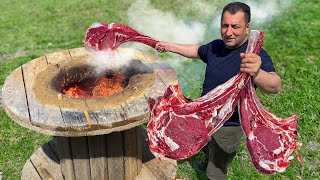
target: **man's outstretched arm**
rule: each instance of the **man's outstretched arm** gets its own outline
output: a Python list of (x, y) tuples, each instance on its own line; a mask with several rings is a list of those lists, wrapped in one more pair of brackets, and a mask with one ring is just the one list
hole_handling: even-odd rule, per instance
[(165, 42), (160, 41), (160, 42), (157, 43), (155, 49), (159, 52), (167, 52), (167, 51), (182, 55), (183, 56), (188, 58), (192, 58), (199, 59), (198, 50), (200, 46), (199, 45), (187, 44), (180, 44)]

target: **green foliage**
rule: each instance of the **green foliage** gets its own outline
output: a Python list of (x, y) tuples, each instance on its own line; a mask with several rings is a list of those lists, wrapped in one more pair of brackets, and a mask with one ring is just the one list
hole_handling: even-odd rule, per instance
[[(306, 163), (300, 163), (295, 159), (284, 173), (273, 175), (263, 175), (256, 171), (250, 160), (245, 146), (243, 142), (238, 153), (229, 170), (229, 179), (317, 179), (320, 175), (320, 157), (319, 153), (320, 145), (320, 99), (319, 94), (320, 80), (320, 58), (319, 44), (320, 35), (319, 31), (320, 23), (318, 16), (320, 7), (320, 1), (314, 1), (294, 0), (292, 5), (261, 28), (265, 31), (265, 42), (264, 47), (269, 53), (273, 60), (278, 73), (282, 78), (283, 87), (281, 93), (274, 95), (266, 95), (258, 92), (261, 102), (273, 113), (281, 117), (287, 117), (297, 113), (299, 120), (299, 131), (300, 137), (298, 141), (304, 143), (299, 152)], [(80, 47), (86, 29), (95, 21), (117, 22), (126, 24), (128, 21), (126, 12), (132, 1), (121, 0), (117, 1), (108, 0), (100, 1), (82, 1), (78, 0), (64, 1), (45, 0), (21, 1), (2, 0), (0, 4), (1, 13), (0, 20), (0, 86), (2, 86), (7, 75), (21, 65), (35, 58), (55, 51)], [(38, 147), (48, 141), (51, 137), (27, 130), (16, 124), (5, 114), (4, 110), (0, 109), (0, 171), (6, 179), (19, 179), (22, 168), (25, 162)], [(195, 98), (200, 96), (204, 72), (204, 66), (201, 62), (193, 60), (183, 60), (179, 63), (173, 62), (164, 54), (159, 56), (171, 63), (178, 73), (183, 92), (188, 98)], [(207, 23), (210, 17), (197, 16), (202, 12), (197, 12), (188, 6), (193, 1), (166, 1), (155, 0), (150, 3), (162, 11), (170, 11), (179, 18), (186, 20), (193, 20)], [(193, 161), (200, 161), (204, 159), (204, 155), (201, 151), (199, 154), (189, 159), (179, 162), (179, 168), (178, 177), (185, 179), (205, 179), (205, 175), (194, 171), (191, 165)], [(218, 7), (222, 7), (223, 3), (216, 1)], [(204, 1), (209, 4), (213, 1)]]

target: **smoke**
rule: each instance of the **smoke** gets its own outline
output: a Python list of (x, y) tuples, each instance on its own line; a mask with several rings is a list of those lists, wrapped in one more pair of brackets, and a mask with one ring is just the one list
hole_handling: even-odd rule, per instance
[(143, 31), (143, 33), (148, 35), (156, 39), (166, 41), (170, 41), (184, 43), (193, 43), (201, 41), (203, 35), (205, 30), (204, 24), (197, 22), (186, 22), (182, 20), (177, 18), (173, 13), (169, 12), (163, 12), (155, 8), (151, 5), (149, 1), (142, 0), (138, 0), (130, 6), (127, 12), (130, 25), (139, 30)]
[(286, 0), (282, 1), (278, 0), (266, 1), (255, 1), (249, 0), (251, 1), (244, 1), (244, 3), (248, 4), (251, 8), (251, 21), (252, 23), (255, 28), (258, 28), (262, 26), (266, 23), (271, 21), (273, 17), (278, 15), (283, 11), (284, 11), (292, 5), (292, 4), (291, 0)]
[[(183, 44), (205, 44), (210, 42), (214, 39), (220, 39), (220, 25), (221, 13), (224, 6), (231, 1), (210, 0), (212, 1), (200, 0), (196, 1), (192, 0), (180, 1), (173, 2), (180, 6), (171, 11), (170, 9), (162, 10), (158, 9), (152, 4), (150, 0), (137, 0), (131, 4), (127, 11), (128, 21), (129, 26), (144, 34), (161, 41), (165, 41)], [(185, 94), (192, 94), (196, 91), (200, 91), (205, 69), (205, 64), (171, 53), (160, 54), (148, 46), (138, 43), (127, 43), (121, 46), (155, 53), (170, 64), (177, 71), (181, 88)], [(293, 0), (273, 0), (269, 1), (259, 0), (245, 0), (244, 3), (248, 4), (251, 8), (251, 29), (259, 29), (263, 30), (272, 19), (291, 6)], [(108, 55), (104, 54), (92, 56), (96, 59), (94, 66), (97, 67), (97, 72), (102, 73), (106, 71), (104, 67), (112, 68), (124, 65), (128, 62), (123, 59), (131, 59), (130, 53), (124, 58), (108, 59)], [(199, 95), (201, 93), (195, 93)]]
[[(197, 0), (199, 1), (190, 0), (182, 1), (185, 3), (179, 3), (179, 8), (175, 8), (171, 13), (170, 9), (166, 11), (160, 10), (156, 8), (152, 5), (150, 0), (139, 0), (131, 4), (131, 5), (127, 12), (129, 23), (128, 25), (144, 34), (152, 37), (158, 40), (172, 42), (182, 44), (205, 44), (210, 42), (214, 39), (220, 38), (220, 23), (222, 8), (231, 1), (223, 1), (213, 0), (209, 2), (205, 0)], [(167, 53), (163, 54), (156, 54), (166, 61), (177, 71), (179, 78), (179, 83), (185, 94), (196, 94), (200, 95), (200, 89), (204, 75), (205, 68), (204, 64), (200, 65), (198, 61), (194, 61), (172, 53)], [(245, 0), (244, 3), (248, 4), (251, 8), (251, 29), (259, 29), (263, 30), (264, 26), (283, 11), (290, 7), (292, 3), (291, 0), (274, 0), (268, 1), (260, 0), (256, 1), (250, 0)], [(150, 47), (136, 43), (128, 44), (129, 47), (146, 51), (151, 51), (151, 53), (156, 53), (156, 51), (150, 49)], [(193, 92), (198, 91), (198, 93)]]
[[(180, 6), (180, 12), (160, 11), (162, 10), (157, 9), (151, 4), (150, 0), (138, 0), (129, 6), (127, 13), (130, 26), (144, 34), (145, 34), (159, 40), (187, 44), (197, 44), (207, 42), (209, 42), (214, 39), (219, 38), (220, 31), (219, 31), (221, 15), (224, 5), (232, 1), (213, 1), (197, 0), (199, 1), (187, 0)], [(256, 1), (250, 0), (242, 1), (251, 7), (252, 23), (254, 28), (262, 28), (265, 23), (271, 21), (272, 18), (291, 6), (293, 0), (278, 0), (264, 1), (260, 0)], [(180, 15), (178, 18), (177, 14)]]
[(128, 65), (133, 58), (134, 55), (132, 51), (128, 51), (121, 53), (121, 57), (115, 50), (115, 52), (109, 51), (103, 51), (101, 52), (89, 52), (89, 57), (87, 61), (87, 65), (91, 66), (94, 70), (96, 74), (100, 76), (105, 75), (106, 72), (110, 70), (117, 71), (121, 70), (124, 67)]

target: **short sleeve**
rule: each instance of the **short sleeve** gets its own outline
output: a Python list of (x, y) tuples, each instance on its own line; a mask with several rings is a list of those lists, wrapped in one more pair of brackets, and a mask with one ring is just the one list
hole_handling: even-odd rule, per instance
[(271, 57), (269, 56), (267, 52), (263, 49), (262, 48), (259, 54), (259, 55), (261, 58), (262, 63), (261, 65), (261, 69), (262, 69), (267, 72), (276, 72), (276, 71), (273, 65)]
[(209, 43), (205, 45), (200, 46), (198, 50), (198, 54), (200, 58), (203, 62), (207, 63), (207, 54), (210, 50), (212, 47), (212, 42)]

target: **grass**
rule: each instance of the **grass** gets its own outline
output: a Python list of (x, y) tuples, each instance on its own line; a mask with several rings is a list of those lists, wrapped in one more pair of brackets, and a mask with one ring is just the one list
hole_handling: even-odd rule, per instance
[[(248, 156), (247, 151), (243, 142), (235, 159), (231, 165), (228, 179), (317, 179), (320, 175), (320, 157), (319, 153), (320, 145), (320, 99), (319, 95), (320, 75), (319, 31), (320, 23), (318, 16), (320, 5), (319, 1), (313, 0), (309, 1), (295, 0), (291, 7), (262, 27), (266, 34), (264, 47), (272, 57), (278, 73), (283, 78), (283, 88), (280, 94), (274, 95), (266, 95), (258, 92), (260, 98), (264, 105), (272, 112), (281, 117), (287, 117), (297, 113), (299, 120), (299, 131), (300, 137), (298, 141), (304, 143), (299, 152), (306, 162), (300, 164), (295, 158), (285, 173), (273, 175), (264, 175), (257, 172), (254, 168)], [(23, 2), (17, 1), (2, 0), (0, 6), (1, 11), (0, 22), (0, 86), (4, 83), (5, 77), (16, 68), (28, 61), (52, 52), (79, 47), (86, 29), (95, 21), (100, 21), (128, 23), (126, 11), (132, 2), (123, 0), (117, 1), (81, 1), (77, 0), (67, 1), (56, 1), (52, 0)], [(0, 171), (4, 179), (19, 179), (22, 168), (25, 162), (38, 147), (52, 138), (51, 137), (30, 131), (16, 124), (5, 114), (4, 110), (0, 109)], [(170, 62), (177, 71), (184, 94), (188, 97), (194, 98), (200, 96), (204, 68), (204, 64), (191, 60), (185, 60), (178, 65)], [(150, 3), (159, 10), (172, 12), (178, 17), (184, 19), (186, 15), (194, 20), (205, 21), (197, 16), (197, 12), (185, 2), (181, 1), (155, 0)], [(187, 179), (205, 179), (205, 174), (196, 173), (191, 166), (192, 162), (202, 160), (205, 156), (201, 153), (189, 159), (179, 162), (178, 178)], [(169, 57), (165, 55), (160, 55), (164, 60)]]

